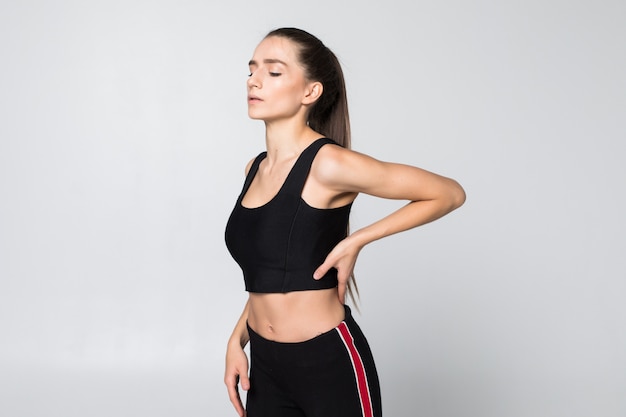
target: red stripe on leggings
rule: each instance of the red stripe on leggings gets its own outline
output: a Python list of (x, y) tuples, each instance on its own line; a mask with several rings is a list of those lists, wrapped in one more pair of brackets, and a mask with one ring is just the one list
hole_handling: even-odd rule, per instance
[(352, 363), (356, 378), (360, 401), (363, 413), (363, 417), (373, 417), (372, 407), (368, 384), (365, 369), (360, 355), (354, 344), (354, 340), (345, 322), (341, 322), (337, 329), (348, 351)]

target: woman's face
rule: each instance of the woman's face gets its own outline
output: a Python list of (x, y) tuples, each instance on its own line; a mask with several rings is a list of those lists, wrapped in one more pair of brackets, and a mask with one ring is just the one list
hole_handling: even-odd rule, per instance
[(273, 36), (264, 39), (257, 47), (249, 64), (250, 74), (247, 84), (248, 96), (248, 113), (250, 118), (268, 121), (272, 121), (290, 118), (299, 113), (306, 111), (305, 104), (310, 83), (306, 81), (304, 72), (297, 59), (297, 50), (295, 44), (286, 38)]

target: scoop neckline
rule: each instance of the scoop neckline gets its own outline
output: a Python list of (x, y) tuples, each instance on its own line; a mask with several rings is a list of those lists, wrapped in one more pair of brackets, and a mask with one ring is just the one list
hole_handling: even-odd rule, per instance
[[(258, 172), (261, 163), (267, 156), (267, 151), (262, 152), (261, 157), (255, 165), (253, 174), (247, 186), (243, 192), (239, 201), (239, 206), (246, 210), (254, 211), (255, 210), (261, 209), (269, 205), (279, 197), (293, 173), (295, 168), (298, 164), (307, 150), (311, 148), (315, 143), (328, 138), (324, 137), (320, 137), (312, 142), (301, 151), (278, 190), (270, 200), (258, 206), (250, 207), (243, 205), (243, 200), (248, 192), (251, 185)], [(303, 201), (300, 195), (300, 199)]]

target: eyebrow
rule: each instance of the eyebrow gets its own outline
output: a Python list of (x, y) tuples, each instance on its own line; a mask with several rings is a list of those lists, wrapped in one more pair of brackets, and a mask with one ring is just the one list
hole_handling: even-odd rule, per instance
[[(281, 64), (285, 66), (288, 66), (285, 62), (278, 59), (272, 58), (268, 59), (264, 59), (263, 62), (264, 63), (268, 64), (272, 64), (276, 63)], [(257, 62), (254, 60), (250, 60), (248, 66), (257, 65)]]

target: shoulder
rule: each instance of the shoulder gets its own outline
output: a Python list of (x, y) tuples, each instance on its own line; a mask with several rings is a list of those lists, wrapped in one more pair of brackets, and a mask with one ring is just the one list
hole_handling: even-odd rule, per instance
[(365, 154), (333, 144), (329, 144), (320, 148), (311, 168), (311, 175), (318, 181), (323, 184), (330, 186), (353, 184), (358, 177), (363, 178), (369, 172), (376, 169), (381, 162)]
[(256, 159), (256, 157), (254, 157), (246, 164), (245, 169), (245, 175), (247, 176), (253, 164)]
[(355, 170), (360, 171), (366, 169), (371, 168), (375, 165), (382, 163), (370, 156), (351, 149), (347, 149), (335, 144), (330, 144), (322, 147), (319, 151), (315, 161), (321, 171), (333, 174), (338, 174), (346, 170), (350, 171)]
[(266, 152), (262, 152), (253, 158), (246, 164), (245, 171), (245, 175), (247, 176), (250, 171), (257, 160), (258, 160), (260, 164), (260, 161), (265, 158)]
[(346, 161), (350, 159), (352, 151), (333, 143), (328, 143), (321, 147), (317, 153), (311, 167), (311, 175), (321, 182), (325, 183), (327, 179), (336, 175), (341, 168), (346, 164)]

